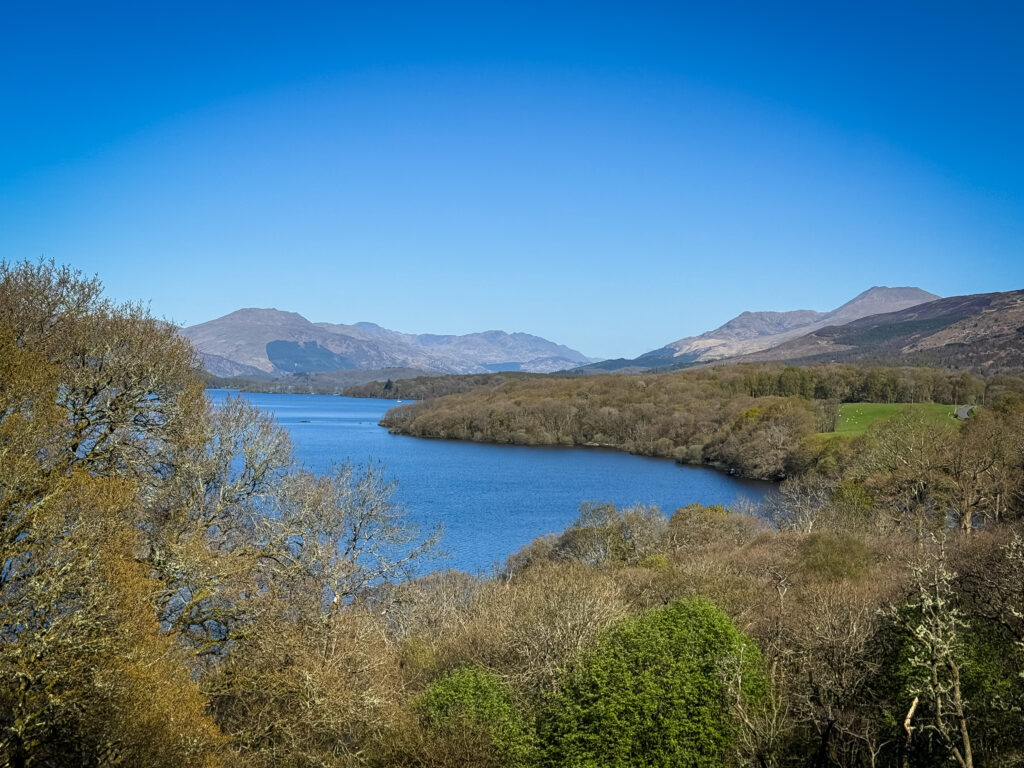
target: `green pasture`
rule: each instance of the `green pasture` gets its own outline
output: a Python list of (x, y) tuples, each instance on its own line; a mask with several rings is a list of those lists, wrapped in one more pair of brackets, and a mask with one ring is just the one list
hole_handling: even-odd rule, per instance
[(836, 431), (825, 434), (850, 437), (861, 434), (876, 420), (891, 418), (905, 409), (911, 409), (922, 414), (927, 418), (936, 422), (955, 424), (959, 423), (955, 417), (956, 406), (952, 405), (929, 403), (908, 404), (904, 403), (842, 403), (840, 407), (840, 418)]

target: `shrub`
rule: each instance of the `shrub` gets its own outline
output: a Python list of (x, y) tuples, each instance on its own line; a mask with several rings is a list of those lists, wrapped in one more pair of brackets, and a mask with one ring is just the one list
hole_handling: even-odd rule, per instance
[(430, 764), (489, 766), (512, 768), (534, 764), (534, 734), (513, 704), (508, 690), (499, 676), (480, 667), (465, 667), (451, 672), (428, 687), (415, 703), (424, 739), (421, 749), (421, 759)]
[(584, 766), (723, 766), (734, 760), (738, 724), (734, 706), (756, 707), (765, 697), (766, 683), (757, 646), (737, 630), (728, 617), (711, 602), (696, 600), (677, 602), (615, 625), (573, 668), (543, 714), (539, 723), (544, 765), (561, 767)]

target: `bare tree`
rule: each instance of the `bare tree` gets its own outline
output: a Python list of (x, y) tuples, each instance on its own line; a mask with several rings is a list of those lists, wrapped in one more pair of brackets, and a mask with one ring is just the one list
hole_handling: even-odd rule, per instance
[(816, 474), (804, 474), (783, 482), (777, 493), (769, 494), (763, 505), (765, 517), (781, 530), (794, 530), (808, 533), (827, 522), (837, 483), (830, 478)]
[(948, 487), (948, 477), (943, 470), (942, 448), (955, 438), (955, 428), (934, 424), (915, 412), (906, 411), (869, 430), (863, 449), (857, 458), (854, 474), (863, 479), (881, 504), (890, 511), (895, 524), (909, 527), (916, 532), (919, 541), (923, 541), (929, 529), (945, 527), (946, 515), (944, 496)]

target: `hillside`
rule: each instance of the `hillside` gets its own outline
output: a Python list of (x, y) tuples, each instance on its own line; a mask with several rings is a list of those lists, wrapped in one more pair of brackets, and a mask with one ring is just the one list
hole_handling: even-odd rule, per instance
[(726, 358), (771, 348), (820, 328), (842, 324), (871, 315), (901, 310), (940, 298), (917, 287), (896, 287), (876, 286), (867, 290), (835, 309), (825, 312), (804, 309), (780, 312), (770, 311), (744, 312), (717, 328), (696, 336), (683, 338), (631, 360), (606, 361), (583, 367), (582, 372), (596, 372), (609, 371), (634, 372), (657, 368), (678, 366)]
[(344, 324), (312, 323), (300, 314), (272, 309), (249, 308), (236, 311), (217, 319), (181, 329), (180, 333), (191, 340), (202, 356), (205, 369), (214, 375), (229, 377), (260, 377), (344, 370), (366, 370), (405, 368), (432, 373), (483, 373), (499, 370), (547, 372), (569, 369), (592, 360), (578, 351), (530, 334), (493, 331), (460, 335), (406, 334), (371, 323)]
[[(816, 365), (797, 368), (776, 363), (702, 366), (686, 370), (637, 376), (524, 376), (470, 386), (465, 377), (454, 377), (448, 389), (427, 395), (451, 393), (388, 410), (381, 423), (394, 432), (410, 436), (530, 445), (581, 445), (610, 447), (636, 454), (672, 458), (685, 463), (712, 464), (749, 478), (776, 479), (835, 461), (831, 444), (813, 436), (836, 429), (839, 402), (974, 404), (1024, 390), (1024, 380), (1010, 375), (997, 383), (952, 371), (926, 367), (884, 367), (864, 365)], [(373, 384), (362, 394), (382, 396)]]
[(849, 323), (822, 328), (774, 348), (735, 358), (735, 362), (784, 361), (801, 364), (819, 362), (868, 362), (933, 365), (985, 374), (1024, 371), (1024, 290), (948, 297), (899, 311), (869, 316)]

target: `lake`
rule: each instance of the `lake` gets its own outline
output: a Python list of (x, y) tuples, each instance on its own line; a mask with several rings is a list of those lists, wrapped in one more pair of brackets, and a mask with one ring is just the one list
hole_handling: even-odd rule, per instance
[[(377, 424), (384, 412), (396, 405), (396, 401), (319, 395), (241, 393), (250, 403), (272, 414), (290, 432), (298, 459), (308, 468), (320, 473), (345, 460), (361, 466), (372, 460), (386, 467), (385, 475), (398, 482), (394, 499), (424, 531), (443, 524), (442, 548), (448, 556), (434, 567), (450, 567), (472, 572), (488, 570), (542, 534), (560, 532), (577, 517), (580, 501), (611, 502), (621, 507), (637, 503), (657, 505), (667, 514), (691, 502), (730, 505), (742, 497), (758, 502), (772, 487), (770, 483), (742, 480), (711, 469), (680, 465), (670, 460), (640, 457), (605, 449), (562, 447), (529, 447), (435, 440), (393, 435)], [(208, 389), (207, 393), (215, 404), (236, 392)]]

